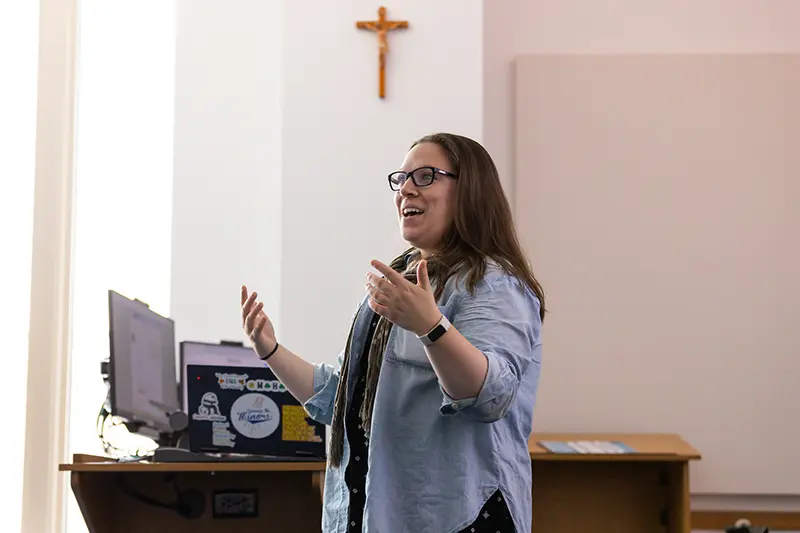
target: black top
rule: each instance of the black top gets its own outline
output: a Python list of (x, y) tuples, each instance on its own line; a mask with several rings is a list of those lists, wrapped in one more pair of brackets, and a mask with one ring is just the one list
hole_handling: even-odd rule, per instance
[[(369, 349), (379, 316), (370, 310), (372, 317), (363, 351), (359, 361), (357, 379), (352, 402), (346, 416), (345, 428), (350, 449), (350, 460), (346, 468), (344, 477), (349, 493), (349, 532), (362, 532), (365, 501), (365, 487), (368, 468), (368, 440), (362, 427), (359, 412), (363, 402), (366, 385), (366, 374)], [(504, 498), (498, 489), (485, 503), (478, 516), (472, 524), (463, 529), (460, 533), (515, 533), (512, 519)]]
[(348, 411), (345, 426), (350, 447), (350, 460), (345, 472), (345, 482), (348, 488), (350, 500), (349, 511), (349, 523), (350, 531), (361, 532), (362, 528), (365, 499), (365, 488), (368, 466), (367, 462), (368, 446), (366, 434), (361, 426), (361, 420), (359, 414), (364, 397), (366, 385), (366, 374), (369, 349), (379, 316), (370, 310), (372, 316), (363, 352), (359, 361), (358, 370), (358, 376), (351, 406)]

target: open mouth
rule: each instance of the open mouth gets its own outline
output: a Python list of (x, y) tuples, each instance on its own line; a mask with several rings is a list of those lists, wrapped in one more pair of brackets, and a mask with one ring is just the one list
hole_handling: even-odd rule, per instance
[(415, 217), (413, 216), (418, 216), (424, 213), (425, 212), (420, 209), (411, 207), (407, 208), (404, 208), (402, 212), (404, 218)]

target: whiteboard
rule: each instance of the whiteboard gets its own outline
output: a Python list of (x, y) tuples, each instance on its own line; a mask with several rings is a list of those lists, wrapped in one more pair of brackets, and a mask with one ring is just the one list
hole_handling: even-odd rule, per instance
[(546, 292), (550, 313), (545, 319), (543, 373), (533, 430), (537, 431), (678, 432), (704, 456), (690, 467), (692, 493), (800, 495), (800, 55), (737, 55), (524, 56), (516, 62), (514, 125), (515, 175), (513, 201), (519, 234)]

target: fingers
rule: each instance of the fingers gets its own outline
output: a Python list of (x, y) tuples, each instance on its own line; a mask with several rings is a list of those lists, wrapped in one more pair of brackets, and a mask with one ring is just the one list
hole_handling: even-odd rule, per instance
[(394, 285), (399, 287), (410, 282), (402, 276), (402, 275), (390, 267), (381, 262), (376, 260), (372, 260), (370, 264), (374, 268), (383, 274), (387, 280), (391, 282)]
[(242, 285), (241, 290), (241, 299), (240, 303), (242, 306), (246, 303), (248, 292), (247, 294), (247, 289), (245, 285)]
[(377, 314), (391, 320), (389, 309), (385, 306), (377, 302), (370, 298), (368, 302), (369, 307)]
[[(243, 325), (246, 320), (257, 297), (257, 293), (255, 291), (248, 296), (243, 302), (242, 307), (242, 317)], [(244, 294), (244, 288), (243, 290), (243, 296)]]
[(369, 281), (365, 284), (365, 288), (370, 297), (371, 300), (381, 304), (385, 306), (391, 301), (388, 295), (370, 282)]
[(387, 295), (391, 295), (393, 290), (396, 288), (394, 285), (385, 279), (371, 273), (367, 273), (366, 277), (368, 285)]
[(259, 337), (265, 325), (266, 325), (267, 319), (266, 315), (262, 313), (250, 335), (251, 340), (253, 341)]
[(417, 269), (417, 275), (418, 285), (422, 288), (426, 290), (431, 290), (431, 286), (428, 274), (427, 265), (427, 261), (423, 260), (418, 264)]
[(252, 309), (248, 315), (245, 321), (245, 328), (246, 332), (250, 332), (254, 329), (256, 324), (256, 320), (259, 316), (259, 313), (261, 313), (263, 308), (263, 302), (258, 302)]

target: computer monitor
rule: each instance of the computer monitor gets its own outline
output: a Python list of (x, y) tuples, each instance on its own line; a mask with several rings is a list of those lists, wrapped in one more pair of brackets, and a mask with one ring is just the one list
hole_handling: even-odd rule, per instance
[(109, 367), (109, 397), (111, 414), (141, 428), (164, 434), (172, 433), (169, 421), (169, 415), (181, 410), (176, 375), (175, 344), (175, 332), (174, 321), (155, 312), (142, 302), (130, 299), (110, 289), (108, 293), (110, 350)]
[(182, 341), (179, 348), (180, 356), (180, 385), (182, 408), (188, 415), (187, 408), (188, 403), (187, 372), (188, 365), (247, 367), (263, 367), (268, 366), (258, 358), (252, 347), (246, 347), (241, 344), (225, 343), (216, 344), (192, 341)]

